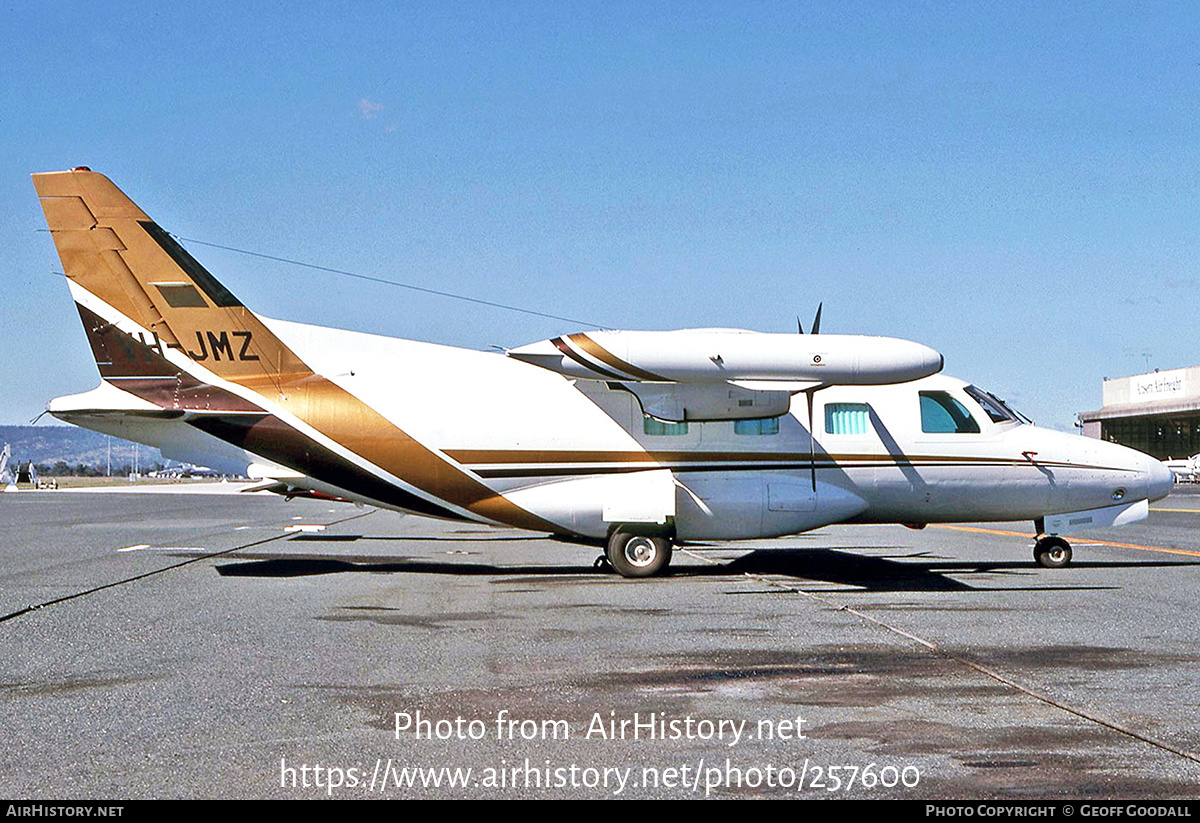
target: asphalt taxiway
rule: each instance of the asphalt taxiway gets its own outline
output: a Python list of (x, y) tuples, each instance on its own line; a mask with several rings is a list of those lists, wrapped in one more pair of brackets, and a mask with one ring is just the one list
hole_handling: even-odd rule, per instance
[(1200, 597), (1200, 495), (1181, 488), (1135, 526), (1074, 536), (1075, 563), (1065, 571), (1035, 568), (1024, 523), (949, 527), (834, 527), (782, 540), (693, 546), (677, 552), (669, 577), (631, 582), (593, 567), (597, 550), (522, 534), (328, 503), (244, 495), (25, 492), (0, 496), (0, 708), (0, 796), (16, 798), (263, 797), (693, 797), (1200, 798)]

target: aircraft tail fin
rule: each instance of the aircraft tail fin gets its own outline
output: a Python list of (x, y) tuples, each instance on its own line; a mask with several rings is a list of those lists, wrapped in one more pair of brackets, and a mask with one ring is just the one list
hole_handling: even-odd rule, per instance
[[(161, 356), (165, 348), (175, 349), (217, 376), (244, 384), (279, 384), (306, 371), (303, 364), (257, 317), (165, 231), (105, 176), (82, 167), (68, 171), (33, 174), (33, 179), (52, 237), (77, 301), (102, 377), (149, 376), (146, 372), (171, 368)], [(130, 348), (127, 335), (110, 334), (111, 327), (124, 325), (121, 318), (126, 318), (153, 338), (141, 334), (143, 347)]]

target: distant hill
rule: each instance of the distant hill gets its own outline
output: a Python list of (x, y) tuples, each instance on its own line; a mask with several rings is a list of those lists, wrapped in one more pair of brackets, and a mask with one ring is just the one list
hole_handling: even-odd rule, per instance
[[(114, 473), (122, 473), (123, 467), (135, 465), (135, 443), (74, 426), (64, 425), (24, 426), (0, 426), (0, 449), (5, 442), (11, 445), (13, 463), (32, 461), (37, 466), (50, 466), (61, 462), (72, 468), (81, 465), (103, 471), (109, 464), (109, 448), (111, 443), (111, 465)], [(137, 465), (145, 472), (165, 462), (158, 449), (136, 444)]]

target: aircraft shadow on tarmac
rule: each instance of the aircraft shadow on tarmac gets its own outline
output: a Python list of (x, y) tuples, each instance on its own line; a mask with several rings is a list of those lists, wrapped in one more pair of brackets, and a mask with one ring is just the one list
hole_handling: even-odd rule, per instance
[(361, 541), (414, 542), (431, 542), (442, 543), (465, 542), (528, 542), (529, 538), (525, 536), (439, 536), (435, 537), (415, 536), (369, 536), (354, 534), (335, 534), (303, 533), (290, 538), (288, 542), (352, 542)]
[[(977, 562), (939, 557), (924, 553), (879, 557), (826, 548), (753, 550), (732, 560), (711, 565), (673, 565), (669, 576), (679, 578), (741, 578), (748, 574), (788, 578), (801, 584), (844, 584), (875, 592), (931, 591), (1100, 590), (1118, 588), (1110, 585), (1072, 585), (1071, 570), (1051, 571), (1038, 569), (1029, 561), (997, 561)], [(598, 570), (592, 565), (509, 565), (474, 562), (439, 561), (426, 558), (389, 558), (365, 555), (335, 557), (315, 555), (282, 554), (215, 566), (219, 575), (230, 577), (288, 578), (348, 573), (394, 574), (435, 574), (451, 576), (494, 576), (498, 577), (541, 576), (550, 578), (593, 577), (619, 582), (623, 580), (610, 572)], [(1109, 569), (1193, 566), (1200, 563), (1175, 561), (1111, 562), (1075, 561), (1071, 569)], [(958, 578), (965, 575), (987, 575), (984, 585), (975, 585)], [(1035, 585), (1005, 585), (1022, 583), (1032, 576), (1038, 579)]]

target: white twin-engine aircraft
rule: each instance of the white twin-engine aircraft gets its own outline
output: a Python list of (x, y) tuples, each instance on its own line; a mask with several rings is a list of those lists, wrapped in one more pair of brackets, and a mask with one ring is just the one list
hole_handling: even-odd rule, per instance
[(91, 392), (52, 400), (48, 411), (62, 420), (157, 447), (167, 457), (261, 478), (263, 487), (289, 495), (331, 496), (423, 515), (512, 527), (607, 545), (607, 560), (622, 576), (647, 577), (667, 569), (674, 542), (778, 537), (837, 523), (897, 523), (918, 527), (931, 522), (1033, 520), (1039, 536), (1034, 553), (1042, 567), (1066, 566), (1072, 549), (1057, 533), (1134, 522), (1171, 489), (1171, 472), (1155, 459), (1125, 447), (1034, 427), (991, 393), (941, 374), (942, 356), (923, 345), (891, 338), (810, 334), (785, 335), (714, 329), (660, 332), (598, 331), (566, 335), (496, 354), (268, 319), (254, 314), (104, 176), (81, 168), (32, 176), (103, 381)]

